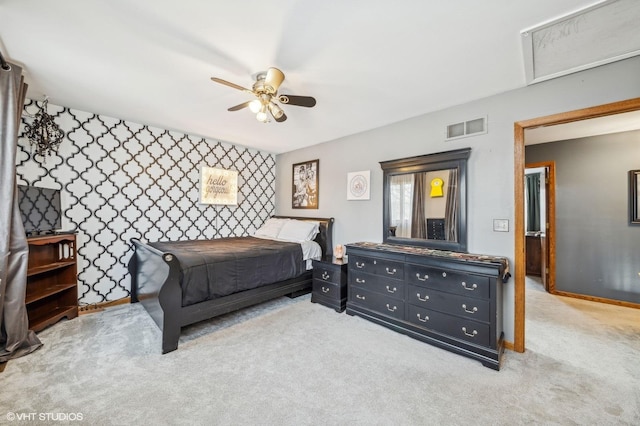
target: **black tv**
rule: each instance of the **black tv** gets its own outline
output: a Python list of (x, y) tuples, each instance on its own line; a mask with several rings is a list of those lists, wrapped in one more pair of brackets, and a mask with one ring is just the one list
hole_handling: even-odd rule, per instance
[(28, 235), (47, 234), (58, 232), (62, 227), (62, 215), (60, 191), (61, 190), (22, 185), (18, 185), (18, 198), (19, 206), (26, 234)]

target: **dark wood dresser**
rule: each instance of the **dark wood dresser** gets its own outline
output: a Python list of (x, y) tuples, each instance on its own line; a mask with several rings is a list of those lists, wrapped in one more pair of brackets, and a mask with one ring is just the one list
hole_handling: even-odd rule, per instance
[(390, 244), (364, 243), (347, 244), (348, 264), (348, 296), (346, 308), (347, 314), (356, 315), (417, 339), (477, 360), (487, 367), (499, 370), (504, 346), (502, 307), (503, 283), (509, 279), (508, 264), (506, 258), (445, 251), (419, 247)]
[(331, 257), (327, 257), (319, 260), (313, 260), (313, 274), (312, 293), (311, 302), (318, 303), (333, 308), (338, 312), (344, 311), (346, 307), (347, 293), (347, 261), (342, 259), (338, 259)]

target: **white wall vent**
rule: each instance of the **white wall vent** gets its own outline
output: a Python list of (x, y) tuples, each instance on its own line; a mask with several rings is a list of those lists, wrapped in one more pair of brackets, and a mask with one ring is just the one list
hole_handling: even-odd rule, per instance
[(458, 123), (451, 124), (447, 126), (446, 131), (446, 140), (451, 140), (474, 135), (483, 134), (487, 133), (487, 117), (483, 117)]
[(640, 54), (640, 33), (638, 29), (640, 20), (640, 0), (605, 0), (594, 5), (521, 32), (527, 83), (531, 84), (631, 57)]

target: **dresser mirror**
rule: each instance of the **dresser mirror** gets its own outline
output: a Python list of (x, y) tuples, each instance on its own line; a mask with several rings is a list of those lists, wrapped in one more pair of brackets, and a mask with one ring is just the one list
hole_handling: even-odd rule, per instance
[(463, 252), (467, 251), (466, 172), (467, 162), (471, 148), (380, 162), (384, 177), (383, 198), (383, 241), (387, 243), (419, 246), (437, 249)]

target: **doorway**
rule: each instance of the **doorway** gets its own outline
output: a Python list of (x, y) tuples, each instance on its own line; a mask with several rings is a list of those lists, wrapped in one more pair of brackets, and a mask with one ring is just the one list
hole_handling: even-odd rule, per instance
[[(532, 232), (528, 222), (525, 228), (525, 240), (526, 274), (539, 275), (546, 291), (553, 294), (555, 290), (555, 270), (556, 260), (555, 256), (556, 240), (555, 197), (555, 162), (551, 161), (529, 163), (525, 164), (526, 171), (540, 172), (540, 188), (539, 192), (541, 209), (540, 216), (540, 225), (539, 232)], [(525, 211), (525, 219), (529, 212)]]
[(552, 115), (518, 122), (514, 123), (514, 157), (515, 229), (515, 255), (514, 288), (515, 292), (514, 309), (514, 338), (513, 349), (517, 352), (524, 352), (525, 348), (525, 274), (526, 270), (524, 192), (525, 160), (525, 129), (530, 129), (541, 126), (548, 126), (567, 123), (640, 110), (640, 98), (633, 99)]

